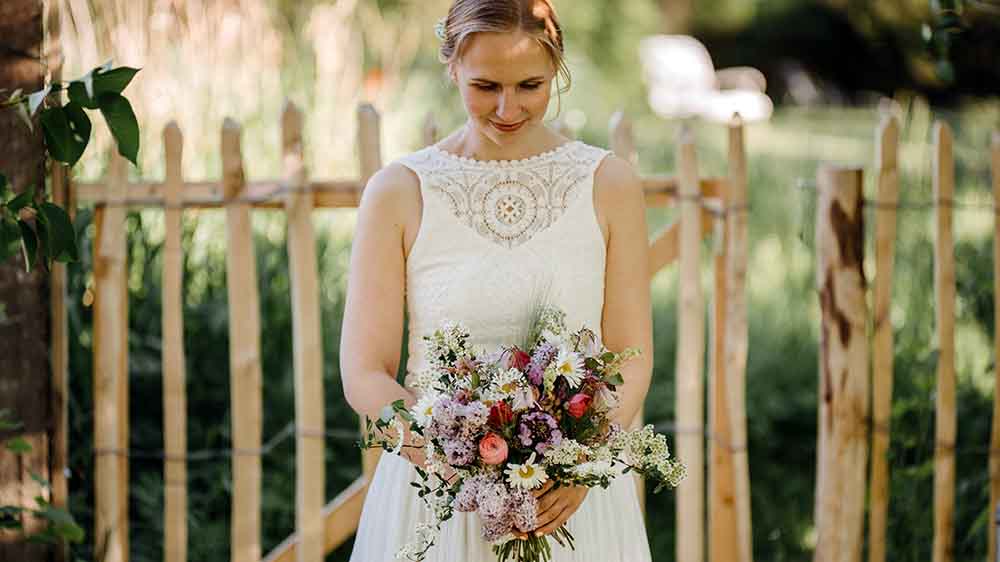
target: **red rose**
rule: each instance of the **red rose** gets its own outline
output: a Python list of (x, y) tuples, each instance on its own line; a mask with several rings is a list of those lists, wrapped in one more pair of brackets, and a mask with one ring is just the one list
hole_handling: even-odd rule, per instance
[(575, 418), (580, 418), (585, 414), (593, 399), (590, 395), (583, 393), (578, 393), (571, 397), (567, 406), (568, 413)]
[(512, 367), (517, 369), (523, 372), (527, 367), (531, 360), (531, 356), (525, 352), (515, 347), (513, 350), (513, 354)]
[(506, 425), (511, 423), (515, 417), (511, 406), (504, 401), (499, 401), (491, 406), (488, 420), (491, 425), (497, 428), (501, 428)]
[(504, 438), (497, 434), (492, 432), (487, 434), (479, 441), (479, 451), (481, 459), (485, 464), (492, 465), (498, 465), (504, 462), (508, 455), (508, 447)]

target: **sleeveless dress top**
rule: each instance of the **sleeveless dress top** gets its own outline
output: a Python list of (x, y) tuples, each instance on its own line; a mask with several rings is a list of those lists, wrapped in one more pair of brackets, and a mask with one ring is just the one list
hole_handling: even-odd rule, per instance
[[(422, 221), (406, 262), (406, 301), (409, 326), (405, 385), (427, 365), (423, 339), (447, 320), (461, 322), (471, 332), (470, 343), (490, 349), (519, 342), (527, 330), (533, 309), (541, 303), (556, 305), (566, 312), (566, 326), (573, 331), (585, 326), (601, 336), (606, 249), (595, 211), (593, 182), (595, 170), (609, 151), (572, 140), (552, 150), (521, 160), (480, 161), (459, 156), (432, 145), (397, 160), (418, 176), (422, 201)], [(567, 524), (576, 539), (576, 550), (564, 549), (552, 540), (553, 562), (645, 562), (651, 559), (633, 477), (618, 478), (608, 489), (593, 488)], [(397, 550), (409, 541), (417, 524), (427, 520), (423, 503), (410, 483), (418, 478), (412, 464), (396, 455), (383, 454), (369, 487), (350, 562), (386, 562), (394, 560)], [(497, 558), (482, 538), (478, 514), (457, 512), (445, 523), (436, 545), (428, 553), (426, 562), (492, 562)]]

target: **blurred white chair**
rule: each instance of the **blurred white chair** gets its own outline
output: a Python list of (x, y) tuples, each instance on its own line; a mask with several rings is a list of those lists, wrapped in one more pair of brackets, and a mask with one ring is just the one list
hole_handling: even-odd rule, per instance
[(773, 102), (765, 95), (766, 79), (760, 71), (751, 67), (732, 67), (716, 71), (706, 47), (695, 38), (683, 35), (654, 35), (640, 40), (639, 52), (645, 79), (649, 86), (649, 102), (655, 113), (666, 118), (682, 118), (699, 117), (718, 122), (728, 122), (736, 111), (745, 122), (767, 120), (773, 112)]

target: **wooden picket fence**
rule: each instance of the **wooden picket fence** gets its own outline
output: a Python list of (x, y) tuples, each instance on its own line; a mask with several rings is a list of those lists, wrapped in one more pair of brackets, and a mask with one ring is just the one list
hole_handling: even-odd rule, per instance
[[(365, 451), (362, 475), (328, 503), (324, 501), (324, 415), (316, 240), (311, 219), (313, 209), (357, 207), (365, 182), (383, 165), (378, 113), (367, 104), (357, 110), (360, 178), (322, 181), (308, 179), (303, 163), (302, 114), (290, 103), (283, 112), (281, 127), (284, 173), (279, 181), (246, 181), (239, 124), (227, 118), (221, 129), (222, 179), (211, 182), (185, 182), (182, 176), (182, 131), (173, 123), (163, 131), (165, 181), (128, 183), (124, 159), (113, 157), (106, 180), (71, 186), (71, 204), (95, 204), (94, 274), (94, 362), (95, 546), (107, 562), (128, 560), (128, 363), (125, 217), (130, 208), (161, 208), (165, 215), (162, 352), (164, 423), (164, 561), (187, 561), (186, 382), (183, 338), (181, 216), (185, 209), (219, 208), (225, 212), (227, 229), (227, 272), (229, 303), (229, 330), (232, 424), (232, 466), (231, 559), (235, 562), (258, 560), (316, 562), (355, 533), (369, 480), (378, 460), (378, 451)], [(644, 176), (642, 182), (648, 207), (679, 206), (679, 219), (659, 233), (649, 245), (650, 272), (679, 261), (677, 392), (677, 433), (674, 449), (691, 474), (678, 490), (677, 559), (703, 561), (707, 542), (711, 559), (751, 562), (750, 498), (744, 401), (747, 348), (747, 309), (745, 286), (747, 256), (747, 178), (743, 126), (737, 115), (729, 126), (728, 177), (704, 178), (699, 175), (693, 136), (685, 130), (677, 140), (677, 176)], [(296, 532), (267, 555), (261, 549), (261, 369), (259, 301), (250, 218), (254, 209), (285, 209), (293, 317), (296, 459)], [(700, 279), (702, 239), (715, 232), (710, 349), (708, 427), (705, 418), (703, 317), (707, 309)], [(629, 121), (620, 112), (610, 122), (611, 149), (634, 163), (636, 152)], [(437, 127), (429, 119), (423, 134), (425, 144), (435, 142)], [(54, 298), (54, 319), (65, 318), (64, 301)], [(709, 475), (708, 510), (705, 506), (705, 471)], [(709, 466), (703, 458), (706, 434), (709, 444)], [(65, 342), (56, 341), (53, 350), (65, 349)]]
[[(869, 319), (863, 270), (865, 225), (863, 218), (863, 170), (827, 165), (818, 168), (816, 221), (817, 285), (821, 308), (819, 435), (817, 449), (816, 526), (818, 532), (815, 562), (857, 562), (861, 559), (866, 489), (869, 494), (869, 562), (885, 562), (889, 483), (888, 453), (893, 373), (893, 336), (889, 313), (895, 249), (896, 215), (899, 204), (899, 125), (895, 115), (885, 115), (876, 132), (875, 270), (873, 333), (870, 362), (866, 325)], [(933, 195), (935, 218), (934, 276), (937, 360), (934, 473), (933, 562), (953, 562), (954, 556), (955, 451), (956, 441), (955, 304), (956, 282), (952, 219), (954, 204), (954, 166), (951, 128), (939, 120), (933, 128)], [(997, 369), (989, 459), (990, 515), (1000, 502), (1000, 369)], [(990, 147), (995, 225), (994, 262), (994, 298), (1000, 298), (1000, 188), (1000, 130), (993, 134)], [(997, 561), (997, 537), (992, 528), (988, 533), (988, 562)], [(871, 478), (867, 480), (869, 431), (871, 435)], [(1000, 330), (993, 344), (1000, 358)], [(1000, 327), (1000, 307), (995, 308), (995, 320)]]

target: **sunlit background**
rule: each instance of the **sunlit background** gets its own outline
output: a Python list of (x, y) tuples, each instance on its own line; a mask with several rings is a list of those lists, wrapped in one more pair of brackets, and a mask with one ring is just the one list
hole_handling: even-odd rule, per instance
[[(819, 161), (837, 161), (872, 168), (879, 109), (899, 112), (901, 200), (921, 203), (931, 200), (931, 125), (943, 118), (955, 128), (956, 196), (971, 205), (956, 209), (957, 272), (958, 426), (956, 560), (984, 559), (989, 526), (986, 472), (993, 387), (992, 210), (990, 205), (988, 133), (1000, 126), (999, 11), (988, 2), (966, 2), (967, 31), (953, 39), (947, 58), (927, 46), (936, 32), (932, 4), (922, 0), (766, 0), (656, 1), (557, 0), (575, 85), (551, 110), (577, 137), (607, 147), (610, 115), (623, 108), (634, 124), (642, 173), (674, 173), (674, 142), (681, 120), (654, 113), (639, 51), (642, 38), (659, 33), (692, 34), (704, 44), (716, 69), (745, 65), (761, 70), (773, 113), (747, 127), (750, 198), (748, 423), (755, 555), (765, 561), (809, 560), (815, 539), (812, 516), (815, 463), (818, 306), (814, 289), (814, 178)], [(432, 113), (445, 133), (463, 122), (462, 106), (437, 59), (433, 23), (447, 12), (447, 0), (62, 0), (59, 25), (64, 51), (63, 79), (75, 78), (106, 60), (143, 69), (125, 92), (135, 108), (142, 133), (138, 178), (163, 178), (162, 128), (173, 119), (183, 130), (185, 180), (220, 179), (220, 129), (225, 116), (242, 123), (246, 173), (250, 180), (280, 177), (279, 116), (287, 100), (304, 110), (307, 165), (313, 178), (357, 177), (355, 107), (369, 101), (381, 112), (384, 162), (419, 147), (424, 119)], [(896, 331), (896, 370), (890, 462), (892, 469), (888, 550), (892, 560), (913, 561), (930, 559), (935, 355), (932, 282), (933, 214), (918, 205), (900, 212), (892, 323)], [(162, 559), (162, 428), (160, 362), (160, 279), (163, 232), (161, 211), (146, 210), (129, 215), (131, 431), (131, 558), (142, 562)], [(189, 447), (194, 452), (226, 449), (230, 440), (224, 216), (216, 210), (185, 213), (185, 332), (188, 366)], [(282, 213), (257, 212), (254, 219), (260, 288), (264, 371), (264, 438), (279, 437), (264, 458), (264, 552), (269, 550), (294, 530), (294, 441), (280, 432), (294, 419), (288, 272)], [(354, 211), (317, 212), (323, 315), (328, 442), (327, 497), (332, 498), (360, 474), (360, 456), (353, 444), (358, 423), (340, 393), (337, 348)], [(87, 530), (92, 529), (91, 315), (80, 301), (93, 269), (89, 249), (71, 272), (71, 508)], [(229, 458), (209, 453), (190, 463), (190, 560), (220, 560), (229, 557)], [(674, 412), (675, 268), (667, 268), (654, 278), (656, 377), (646, 405), (647, 420), (669, 432)], [(726, 129), (705, 115), (687, 117), (697, 137), (702, 175), (726, 174)], [(650, 539), (656, 561), (674, 560), (674, 505), (671, 493), (648, 499)], [(104, 127), (95, 127), (95, 138), (75, 172), (79, 181), (101, 178), (112, 147)], [(93, 234), (90, 208), (80, 208), (77, 223), (87, 246)], [(649, 211), (651, 234), (674, 218), (668, 211)], [(331, 554), (328, 560), (348, 560), (350, 542)], [(865, 265), (870, 280), (875, 270), (870, 247)], [(91, 540), (75, 553), (90, 560)], [(868, 171), (865, 193), (875, 194)], [(706, 258), (705, 288), (712, 286)]]

